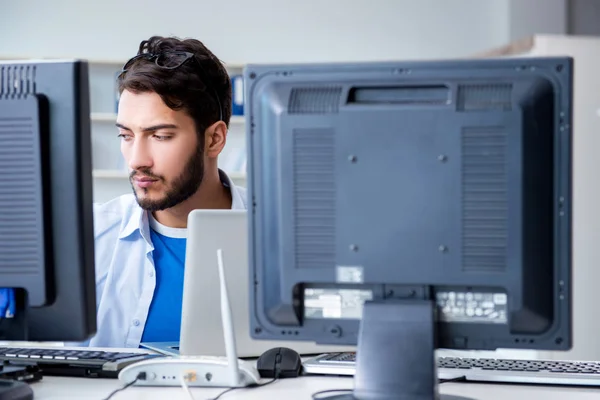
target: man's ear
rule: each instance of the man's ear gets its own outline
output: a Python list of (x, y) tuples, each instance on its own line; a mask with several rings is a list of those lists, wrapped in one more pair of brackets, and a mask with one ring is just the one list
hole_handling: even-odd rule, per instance
[(227, 133), (227, 128), (226, 124), (222, 121), (218, 121), (212, 125), (207, 128), (205, 132), (205, 153), (207, 157), (212, 158), (216, 158), (220, 154), (224, 147), (226, 143)]

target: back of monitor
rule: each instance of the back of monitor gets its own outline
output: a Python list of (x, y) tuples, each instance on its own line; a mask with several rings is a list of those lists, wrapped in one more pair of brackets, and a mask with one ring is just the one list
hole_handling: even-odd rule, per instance
[(265, 351), (274, 347), (289, 347), (301, 354), (314, 354), (339, 351), (354, 351), (355, 347), (317, 345), (313, 342), (293, 341), (293, 342), (258, 340), (250, 338), (249, 307), (248, 231), (247, 215), (245, 210), (193, 210), (188, 217), (188, 233), (184, 285), (180, 347), (179, 355), (192, 356), (202, 355), (217, 356), (225, 356), (225, 347), (220, 302), (219, 275), (217, 264), (217, 250), (221, 248), (225, 275), (227, 283), (232, 313), (238, 357), (258, 357)]

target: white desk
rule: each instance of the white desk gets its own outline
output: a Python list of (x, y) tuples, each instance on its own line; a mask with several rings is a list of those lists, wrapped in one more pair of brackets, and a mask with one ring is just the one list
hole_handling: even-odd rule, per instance
[[(440, 385), (441, 393), (468, 396), (475, 400), (533, 400), (537, 399), (552, 400), (596, 400), (600, 398), (600, 389), (519, 385), (499, 385), (464, 383), (445, 383)], [(319, 390), (352, 388), (352, 378), (317, 377), (286, 378), (259, 388), (233, 390), (218, 400), (267, 400), (271, 399), (300, 400), (311, 400), (311, 394)], [(31, 385), (35, 393), (35, 400), (55, 400), (78, 399), (103, 400), (112, 391), (122, 386), (121, 382), (115, 379), (65, 378), (44, 377), (42, 381)], [(130, 387), (114, 396), (111, 400), (189, 400), (182, 388), (146, 388)], [(224, 389), (205, 389), (195, 388), (191, 390), (195, 400), (205, 400), (214, 397)]]

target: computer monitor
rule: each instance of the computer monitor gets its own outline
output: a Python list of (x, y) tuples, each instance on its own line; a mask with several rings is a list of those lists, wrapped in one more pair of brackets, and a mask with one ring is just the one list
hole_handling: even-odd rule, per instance
[(357, 345), (354, 397), (359, 398), (435, 398), (436, 382), (434, 348), (493, 350), (499, 348), (566, 350), (571, 347), (571, 173), (572, 59), (566, 57), (295, 65), (249, 65), (245, 70), (248, 163), (251, 290), (251, 337), (272, 340), (309, 340), (326, 344)]
[(89, 88), (87, 63), (82, 61), (0, 61), (0, 288), (15, 289), (16, 309), (13, 317), (0, 319), (0, 340), (61, 341), (81, 342), (92, 336), (96, 330), (96, 301), (95, 286)]

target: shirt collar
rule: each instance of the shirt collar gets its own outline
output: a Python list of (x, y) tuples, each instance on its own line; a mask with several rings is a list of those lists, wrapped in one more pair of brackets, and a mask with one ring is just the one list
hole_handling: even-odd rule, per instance
[[(131, 207), (131, 212), (128, 219), (126, 221), (124, 226), (121, 230), (119, 235), (119, 239), (123, 239), (128, 237), (138, 230), (148, 226), (149, 224), (147, 213), (140, 207), (134, 199), (135, 203)], [(142, 232), (142, 236), (149, 239), (149, 229), (148, 232)]]
[[(148, 213), (144, 210), (135, 202), (132, 206), (132, 208), (130, 216), (121, 230), (119, 235), (119, 239), (127, 238), (135, 232), (139, 230), (142, 236), (149, 243), (151, 243), (150, 234), (150, 222), (148, 217)], [(220, 179), (224, 186), (229, 187), (232, 197), (232, 205), (231, 209), (246, 209), (245, 202), (240, 193), (237, 189), (228, 175), (220, 169), (218, 170)]]
[(232, 204), (231, 209), (247, 209), (245, 201), (242, 197), (239, 190), (235, 186), (233, 182), (227, 174), (219, 168), (219, 175), (220, 179), (224, 186), (230, 189), (232, 197)]

